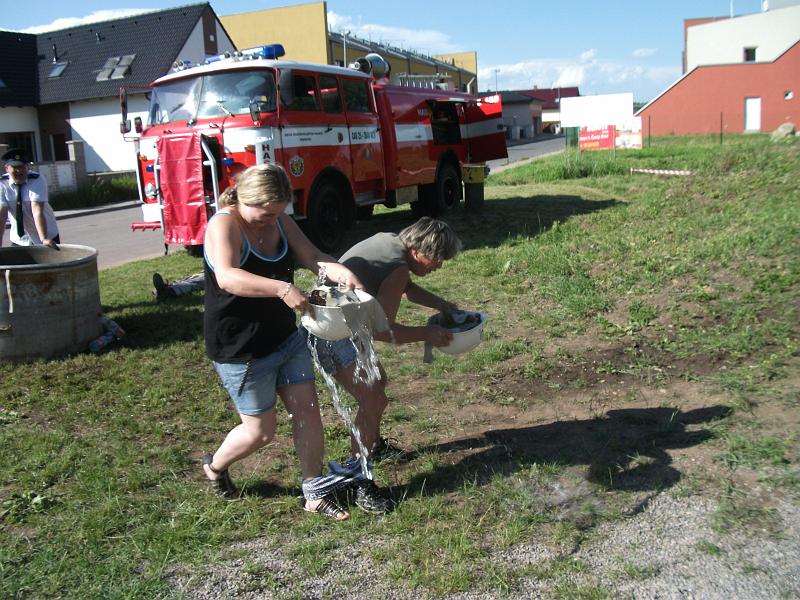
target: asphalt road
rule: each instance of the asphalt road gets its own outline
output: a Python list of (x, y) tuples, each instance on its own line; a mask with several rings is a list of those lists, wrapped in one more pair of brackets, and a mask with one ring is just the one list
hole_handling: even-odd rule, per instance
[(557, 136), (551, 135), (547, 135), (540, 137), (533, 141), (526, 143), (521, 143), (517, 142), (507, 148), (509, 158), (490, 161), (487, 162), (492, 172), (499, 172), (510, 166), (515, 166), (520, 163), (532, 159), (563, 151), (565, 148), (565, 138), (562, 134)]
[(60, 236), (63, 243), (78, 244), (89, 246), (98, 250), (98, 268), (102, 269), (137, 260), (156, 257), (164, 254), (163, 235), (161, 231), (131, 231), (129, 223), (142, 220), (141, 210), (138, 206), (92, 214), (73, 215), (69, 218), (59, 218), (57, 213)]
[[(130, 222), (141, 221), (142, 215), (139, 207), (125, 203), (123, 208), (101, 212), (87, 211), (71, 211), (57, 215), (62, 242), (66, 243), (86, 245), (98, 249), (98, 268), (102, 269), (138, 260), (158, 257), (164, 253), (163, 236), (161, 230), (149, 231), (131, 231)], [(524, 161), (565, 150), (564, 136), (547, 136), (528, 143), (518, 143), (508, 148), (509, 158), (488, 162), (492, 172), (498, 172)]]

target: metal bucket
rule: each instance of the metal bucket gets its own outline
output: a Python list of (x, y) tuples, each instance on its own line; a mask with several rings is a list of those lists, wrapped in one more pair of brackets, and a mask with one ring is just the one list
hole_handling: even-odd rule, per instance
[(89, 246), (61, 244), (58, 251), (44, 246), (10, 247), (0, 248), (0, 275), (2, 279), (0, 298), (0, 360), (23, 361), (43, 357), (49, 357), (86, 350), (90, 341), (100, 335), (102, 327), (99, 317), (101, 311), (97, 265), (97, 251)]

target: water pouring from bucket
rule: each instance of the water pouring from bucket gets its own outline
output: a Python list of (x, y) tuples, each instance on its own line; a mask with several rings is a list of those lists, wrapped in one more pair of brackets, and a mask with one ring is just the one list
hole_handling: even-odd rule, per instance
[(309, 294), (309, 301), (314, 307), (314, 316), (307, 313), (301, 317), (302, 326), (312, 335), (308, 336), (308, 346), (315, 365), (331, 392), (334, 407), (352, 434), (359, 448), (359, 460), (363, 474), (368, 480), (373, 478), (367, 461), (368, 451), (362, 441), (361, 433), (353, 421), (351, 410), (341, 403), (339, 391), (333, 376), (324, 369), (319, 358), (318, 345), (348, 339), (355, 350), (356, 358), (353, 380), (371, 385), (381, 378), (378, 356), (374, 348), (372, 332), (389, 330), (388, 321), (380, 305), (372, 296), (361, 290), (348, 290), (346, 283), (335, 286), (325, 284), (325, 272), (321, 271), (318, 283)]

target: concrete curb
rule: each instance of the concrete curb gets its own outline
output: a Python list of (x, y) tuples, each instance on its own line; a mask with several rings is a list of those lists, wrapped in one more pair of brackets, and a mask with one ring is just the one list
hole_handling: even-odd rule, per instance
[(62, 220), (77, 217), (114, 211), (141, 206), (141, 200), (128, 201), (104, 205), (82, 209), (72, 209), (68, 210), (54, 211), (57, 220)]

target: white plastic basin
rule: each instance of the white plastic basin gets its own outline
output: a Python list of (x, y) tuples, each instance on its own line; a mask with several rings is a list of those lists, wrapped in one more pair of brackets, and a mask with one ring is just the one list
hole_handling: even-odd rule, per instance
[(474, 327), (466, 331), (453, 331), (453, 341), (447, 346), (437, 347), (441, 352), (452, 355), (462, 354), (470, 351), (479, 345), (481, 341), (485, 324), (487, 317), (486, 313), (471, 313), (467, 312), (468, 315), (478, 315), (480, 319), (479, 323)]

